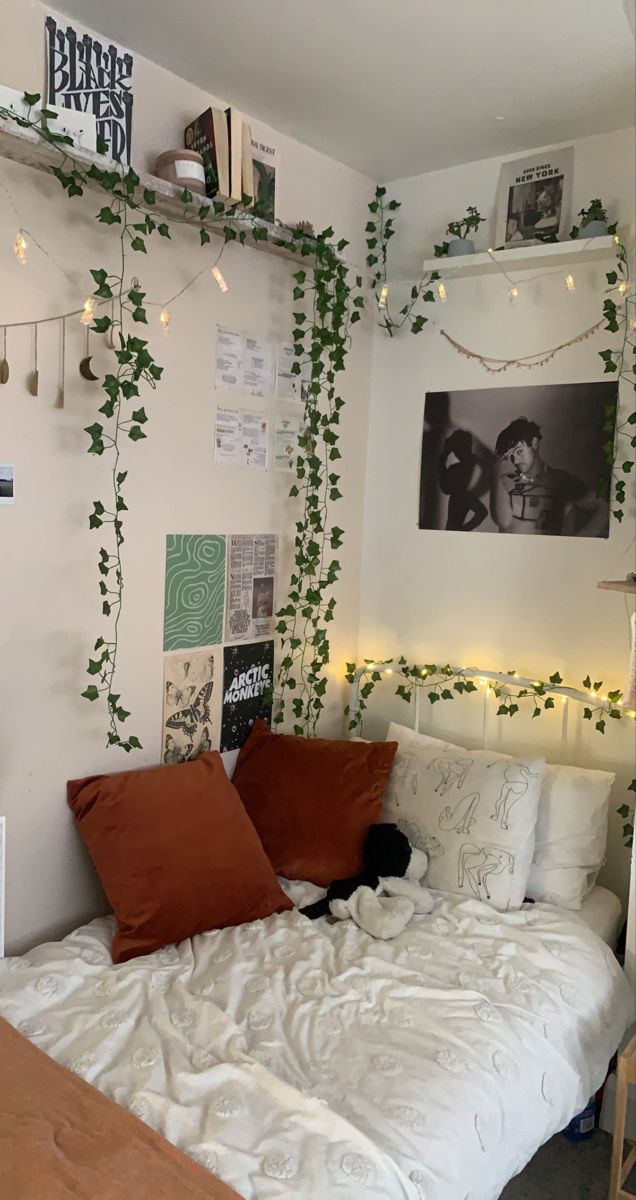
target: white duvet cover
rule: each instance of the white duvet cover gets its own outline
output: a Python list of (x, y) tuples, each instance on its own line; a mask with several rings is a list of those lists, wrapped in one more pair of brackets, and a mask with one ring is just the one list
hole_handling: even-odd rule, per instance
[[(0, 1013), (44, 1050), (132, 1111), (251, 1200), (338, 1200), (494, 1200), (544, 1141), (567, 1123), (604, 1079), (607, 1063), (632, 1016), (633, 1000), (612, 952), (577, 918), (537, 905), (501, 915), (478, 901), (438, 895), (432, 915), (417, 918), (395, 942), (377, 943), (352, 925), (310, 922), (295, 911), (236, 928), (204, 934), (163, 951), (114, 968), (110, 960), (111, 921), (101, 918), (59, 942), (41, 946), (24, 957), (0, 961)], [(293, 900), (304, 902), (320, 893), (309, 885), (289, 885)]]

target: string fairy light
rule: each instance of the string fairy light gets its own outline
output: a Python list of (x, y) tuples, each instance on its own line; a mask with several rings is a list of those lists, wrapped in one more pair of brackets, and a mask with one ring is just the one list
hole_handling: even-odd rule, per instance
[(443, 303), (445, 303), (447, 299), (447, 291), (444, 283), (441, 279), (437, 284), (437, 291), (439, 300)]
[(93, 297), (89, 297), (85, 300), (80, 319), (82, 325), (89, 326), (93, 318), (95, 309), (95, 300)]
[(14, 243), (14, 254), (19, 264), (23, 266), (27, 264), (27, 257), (28, 243), (21, 228), (17, 234)]
[(230, 289), (222, 273), (216, 264), (212, 269), (211, 273), (222, 293), (225, 293)]
[(159, 318), (160, 324), (163, 332), (166, 334), (168, 333), (171, 321), (170, 313), (166, 307), (163, 307)]
[(620, 294), (625, 295), (627, 291), (628, 286), (626, 281), (622, 280), (618, 285), (617, 289)]
[(568, 273), (565, 278), (565, 285), (568, 292), (572, 293), (576, 290), (574, 278), (572, 274)]
[(383, 284), (380, 290), (378, 301), (378, 309), (385, 309), (387, 304), (389, 289), (388, 284)]
[(508, 295), (509, 302), (514, 305), (519, 295), (518, 286), (514, 285), (510, 288)]

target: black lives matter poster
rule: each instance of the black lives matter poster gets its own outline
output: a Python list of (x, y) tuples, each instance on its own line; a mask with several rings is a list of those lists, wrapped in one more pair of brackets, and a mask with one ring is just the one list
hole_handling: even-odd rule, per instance
[(272, 714), (271, 691), (273, 679), (274, 641), (266, 641), (225, 647), (224, 652), (224, 672), (221, 741), (221, 752), (239, 749), (245, 742), (257, 717), (270, 724)]
[(103, 140), (107, 147), (106, 153), (115, 161), (130, 164), (133, 97), (132, 83), (133, 55), (111, 43), (107, 44), (87, 33), (79, 33), (69, 25), (63, 27), (50, 15), (46, 19), (47, 81), (47, 103), (92, 115), (96, 118), (97, 138)]

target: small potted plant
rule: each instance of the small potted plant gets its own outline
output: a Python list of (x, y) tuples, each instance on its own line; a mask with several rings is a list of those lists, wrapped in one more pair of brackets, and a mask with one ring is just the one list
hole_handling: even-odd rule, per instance
[(592, 200), (588, 206), (581, 209), (579, 213), (580, 221), (580, 226), (574, 225), (569, 235), (573, 238), (583, 237), (587, 238), (605, 236), (615, 231), (615, 227), (610, 227), (608, 221), (606, 210), (601, 199), (597, 198)]
[(451, 240), (435, 246), (435, 256), (459, 256), (475, 253), (475, 246), (473, 241), (468, 235), (478, 229), (485, 219), (473, 205), (467, 208), (466, 216), (461, 219), (448, 222), (446, 233), (450, 236)]

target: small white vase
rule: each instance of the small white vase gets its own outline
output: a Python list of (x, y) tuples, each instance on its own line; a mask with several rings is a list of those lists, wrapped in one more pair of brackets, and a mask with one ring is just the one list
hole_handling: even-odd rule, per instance
[(579, 240), (594, 237), (607, 236), (608, 232), (608, 222), (601, 220), (593, 220), (580, 227), (578, 236)]
[(458, 238), (450, 241), (448, 245), (448, 256), (453, 257), (473, 254), (475, 250), (474, 242), (470, 239), (466, 238)]

